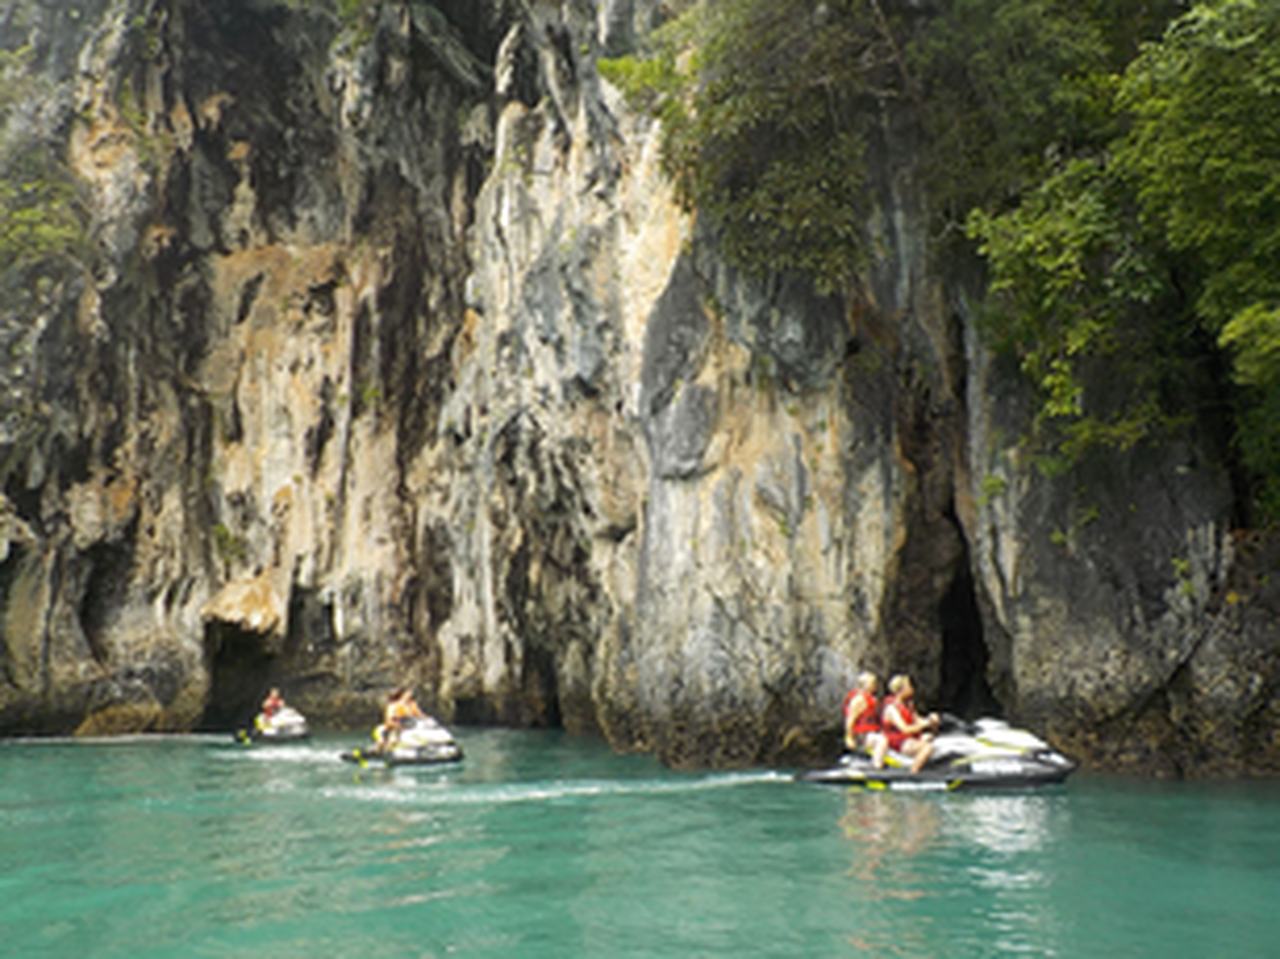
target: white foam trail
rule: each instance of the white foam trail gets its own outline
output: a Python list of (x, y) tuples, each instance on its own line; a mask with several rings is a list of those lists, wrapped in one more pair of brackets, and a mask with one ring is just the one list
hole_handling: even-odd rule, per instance
[(504, 784), (475, 784), (437, 783), (421, 789), (395, 788), (384, 786), (363, 789), (360, 785), (324, 790), (324, 794), (359, 800), (437, 806), (489, 805), (548, 802), (565, 799), (684, 793), (790, 780), (790, 776), (774, 771), (731, 773), (686, 780), (562, 780)]
[(0, 745), (36, 746), (41, 745), (82, 745), (91, 746), (143, 744), (169, 742), (229, 744), (233, 742), (229, 734), (213, 733), (129, 733), (123, 734), (78, 736), (72, 735), (42, 736), (21, 736), (0, 738)]
[(255, 744), (250, 746), (240, 746), (230, 745), (227, 749), (217, 753), (218, 759), (242, 761), (264, 762), (274, 764), (290, 763), (316, 765), (334, 765), (336, 761), (336, 754), (334, 750), (298, 745)]

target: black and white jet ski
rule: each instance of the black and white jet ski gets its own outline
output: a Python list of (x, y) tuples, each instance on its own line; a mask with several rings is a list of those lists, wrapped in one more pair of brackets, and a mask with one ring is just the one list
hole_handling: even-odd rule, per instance
[(1061, 783), (1076, 769), (1076, 763), (1030, 732), (1013, 727), (1001, 720), (989, 718), (968, 722), (952, 716), (944, 716), (941, 730), (936, 734), (934, 754), (919, 773), (911, 773), (911, 758), (890, 750), (884, 768), (875, 768), (869, 755), (858, 753), (845, 753), (834, 767), (802, 771), (795, 778), (801, 781), (876, 789), (944, 791), (962, 789), (1028, 788)]
[(460, 761), (463, 755), (461, 748), (447, 728), (430, 716), (405, 720), (399, 734), (392, 743), (388, 743), (382, 733), (383, 726), (376, 727), (373, 736), (373, 744), (366, 748), (358, 747), (340, 754), (343, 760), (359, 764), (380, 763), (389, 766), (442, 764)]
[(253, 742), (275, 743), (299, 741), (309, 738), (310, 732), (305, 716), (290, 706), (284, 706), (276, 710), (270, 717), (259, 711), (250, 729), (236, 730), (235, 739), (246, 744)]

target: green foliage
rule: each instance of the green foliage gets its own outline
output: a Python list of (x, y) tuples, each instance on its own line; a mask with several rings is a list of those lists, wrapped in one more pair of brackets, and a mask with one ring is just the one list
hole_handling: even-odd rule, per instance
[(58, 260), (73, 260), (83, 252), (85, 233), (74, 181), (70, 173), (43, 144), (36, 144), (11, 135), (8, 126), (12, 114), (26, 102), (45, 95), (38, 81), (30, 72), (30, 48), (24, 47), (16, 50), (0, 51), (0, 273), (10, 278), (25, 276)]
[(876, 0), (835, 0), (816, 6), (806, 0), (724, 0), (696, 5), (659, 32), (646, 58), (605, 61), (600, 68), (637, 104), (663, 120), (663, 159), (682, 201), (716, 223), (729, 259), (751, 272), (798, 271), (811, 276), (822, 289), (840, 289), (852, 281), (863, 258), (862, 226), (868, 211), (865, 184), (865, 144), (875, 112), (874, 97), (893, 88), (893, 37), (873, 14)]
[(248, 555), (248, 546), (244, 538), (233, 531), (223, 523), (216, 523), (212, 529), (214, 545), (218, 555), (227, 566), (243, 563)]
[(1130, 133), (1116, 148), (1116, 162), (1133, 183), (1144, 217), (1172, 249), (1187, 258), (1195, 269), (1193, 294), (1198, 319), (1232, 355), (1240, 394), (1238, 445), (1255, 481), (1258, 503), (1265, 515), (1280, 518), (1280, 356), (1280, 134), (1280, 6), (1256, 0), (1219, 0), (1201, 3), (1174, 24), (1160, 43), (1147, 47), (1126, 72), (1118, 100), (1134, 121)]
[[(1023, 370), (1043, 397), (1034, 433), (1054, 455), (1040, 459), (1047, 472), (1057, 472), (1093, 446), (1128, 448), (1169, 425), (1181, 410), (1163, 399), (1183, 395), (1173, 384), (1194, 373), (1198, 345), (1177, 289), (1170, 285), (1168, 263), (1145, 237), (1124, 185), (1101, 160), (1072, 160), (1027, 195), (1016, 209), (998, 216), (974, 211), (968, 229), (991, 266), (990, 300), (983, 324), (996, 346), (1017, 356)], [(1104, 364), (1111, 375), (1095, 377), (1097, 397), (1086, 396), (1086, 373)], [(1160, 323), (1145, 322), (1153, 313), (1163, 317)]]
[(356, 21), (365, 10), (369, 0), (337, 0), (337, 7), (339, 16), (343, 21), (348, 23)]
[[(641, 57), (604, 61), (600, 69), (638, 106), (663, 120), (664, 160), (682, 201), (714, 221), (730, 259), (753, 272), (799, 271), (827, 290), (849, 289), (864, 262), (869, 213), (867, 145), (883, 134), (883, 116), (914, 115), (920, 135), (918, 156), (938, 237), (963, 235), (988, 262), (991, 282), (982, 324), (993, 344), (1014, 356), (1041, 396), (1031, 450), (1044, 472), (1063, 473), (1092, 447), (1130, 448), (1227, 399), (1240, 453), (1264, 515), (1280, 515), (1280, 3), (1258, 0), (946, 0), (923, 6), (874, 0), (705, 0), (687, 4)], [(1232, 363), (1234, 384), (1222, 382), (1223, 356)]]
[(1008, 483), (1003, 477), (993, 474), (988, 474), (982, 478), (981, 487), (981, 493), (978, 499), (978, 504), (984, 507), (1005, 494), (1008, 488)]
[[(1236, 441), (1263, 516), (1280, 517), (1280, 243), (1280, 7), (1248, 0), (1218, 0), (1199, 4), (1172, 24), (1159, 42), (1145, 44), (1114, 87), (1110, 142), (1077, 151), (1005, 212), (971, 214), (968, 229), (992, 268), (990, 328), (996, 341), (1015, 354), (1043, 397), (1037, 428), (1066, 464), (1092, 445), (1131, 446), (1204, 400), (1205, 371), (1221, 348), (1234, 360)], [(1104, 358), (1107, 377), (1085, 375)], [(1100, 385), (1101, 396), (1086, 396), (1086, 381)]]
[(623, 92), (632, 108), (661, 116), (664, 109), (672, 109), (671, 118), (678, 118), (675, 110), (681, 91), (681, 78), (675, 67), (671, 49), (663, 48), (648, 57), (625, 56), (612, 59), (604, 58), (598, 61), (599, 72)]
[(73, 188), (64, 180), (42, 180), (33, 170), (31, 174), (19, 171), (8, 171), (16, 179), (0, 178), (0, 261), (9, 270), (23, 271), (34, 265), (71, 254), (83, 240), (83, 229), (78, 217)]
[(600, 62), (601, 72), (625, 91), (632, 104), (664, 120), (664, 158), (683, 201), (719, 225), (729, 257), (752, 272), (800, 270), (826, 289), (844, 289), (862, 266), (868, 213), (866, 149), (882, 125), (887, 103), (911, 101), (924, 135), (919, 157), (939, 227), (962, 223), (970, 208), (1006, 205), (1040, 180), (1054, 160), (1111, 137), (1115, 69), (1181, 5), (1179, 0), (948, 0), (921, 14), (908, 5), (877, 0), (706, 0), (694, 4), (657, 34), (644, 56)]
[(1112, 81), (1107, 73), (1108, 49), (1098, 25), (1080, 14), (1078, 3), (1055, 0), (954, 0), (941, 6), (940, 14), (917, 32), (909, 48), (911, 66), (921, 85), (920, 109), (926, 136), (923, 163), (931, 199), (943, 226), (962, 221), (973, 207), (1005, 204), (1043, 177), (1047, 164), (1106, 133)]
[(1118, 102), (1133, 118), (1132, 130), (1117, 147), (1117, 162), (1135, 184), (1144, 215), (1162, 233), (1172, 249), (1192, 254), (1205, 268), (1196, 307), (1205, 320), (1221, 327), (1241, 310), (1260, 303), (1280, 304), (1280, 276), (1274, 268), (1280, 260), (1280, 6), (1248, 0), (1204, 3), (1175, 23), (1161, 43), (1149, 46), (1126, 72)]
[(370, 8), (375, 7), (379, 0), (284, 0), (285, 5), (292, 8), (304, 10), (318, 8), (333, 10), (343, 22), (351, 22), (357, 19)]

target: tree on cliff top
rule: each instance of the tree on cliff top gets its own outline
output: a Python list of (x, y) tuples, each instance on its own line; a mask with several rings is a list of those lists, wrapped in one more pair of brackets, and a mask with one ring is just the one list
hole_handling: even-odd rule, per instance
[(1134, 184), (1144, 220), (1161, 233), (1171, 249), (1195, 265), (1194, 305), (1198, 320), (1232, 354), (1236, 383), (1241, 387), (1239, 437), (1241, 451), (1254, 476), (1260, 505), (1267, 514), (1280, 519), (1280, 4), (1252, 0), (1201, 4), (1173, 25), (1162, 42), (1147, 49), (1128, 70), (1120, 94), (1120, 105), (1133, 117), (1133, 128), (1117, 148), (1117, 163)]
[(847, 289), (855, 281), (866, 249), (868, 144), (883, 133), (888, 114), (918, 143), (916, 158), (923, 172), (939, 230), (960, 225), (971, 207), (1007, 203), (1039, 180), (1052, 158), (1103, 138), (1117, 43), (1130, 51), (1165, 18), (1168, 0), (1023, 0), (956, 0), (927, 4), (886, 0), (706, 0), (685, 5), (684, 12), (654, 35), (644, 56), (601, 61), (601, 73), (618, 83), (636, 104), (663, 119), (664, 161), (684, 201), (719, 227), (728, 258), (754, 273), (796, 269), (828, 288)]
[[(1118, 80), (1112, 102), (1117, 133), (1104, 149), (1077, 156), (1052, 173), (1014, 209), (997, 215), (975, 214), (971, 226), (992, 266), (997, 327), (1046, 396), (1041, 421), (1055, 420), (1068, 454), (1098, 442), (1132, 443), (1153, 434), (1169, 415), (1189, 410), (1207, 394), (1196, 385), (1195, 368), (1214, 363), (1225, 350), (1233, 366), (1235, 440), (1249, 478), (1259, 520), (1280, 517), (1280, 242), (1280, 7), (1251, 0), (1203, 2), (1172, 24), (1159, 42), (1146, 45)], [(1109, 422), (1084, 392), (1085, 370), (1102, 357), (1131, 371), (1127, 394)]]
[(657, 33), (646, 57), (603, 61), (600, 70), (623, 88), (634, 101), (663, 119), (663, 161), (682, 201), (715, 224), (729, 259), (752, 272), (794, 271), (809, 275), (823, 289), (843, 288), (854, 280), (863, 256), (862, 224), (868, 209), (865, 193), (865, 150), (877, 96), (898, 95), (898, 51), (889, 26), (873, 15), (878, 0), (731, 0), (695, 4)]
[[(686, 203), (718, 226), (728, 258), (754, 273), (794, 269), (828, 289), (852, 289), (866, 254), (868, 148), (888, 111), (912, 121), (937, 238), (970, 236), (991, 268), (991, 303), (986, 325), (994, 343), (1013, 354), (1042, 396), (1035, 438), (1045, 464), (1068, 467), (1089, 448), (1159, 442), (1166, 428), (1229, 402), (1228, 418), (1261, 516), (1280, 516), (1280, 301), (1275, 263), (1280, 262), (1280, 85), (1276, 34), (1280, 5), (1252, 0), (944, 0), (926, 4), (877, 0), (722, 0), (692, 3), (657, 35), (646, 58), (602, 62), (602, 71), (663, 120), (665, 161)], [(935, 241), (935, 253), (959, 248)]]

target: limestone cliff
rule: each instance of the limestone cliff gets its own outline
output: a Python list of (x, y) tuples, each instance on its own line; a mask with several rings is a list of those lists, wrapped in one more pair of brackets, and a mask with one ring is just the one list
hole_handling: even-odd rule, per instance
[(29, 46), (41, 96), (8, 111), (5, 142), (46, 151), (80, 188), (87, 242), (41, 275), (11, 272), (0, 314), (5, 353), (0, 526), (0, 729), (18, 731), (220, 728), (242, 720), (269, 681), (320, 722), (366, 723), (388, 685), (413, 681), (424, 703), (450, 721), (564, 725), (680, 763), (740, 763), (799, 758), (830, 748), (838, 702), (857, 667), (913, 672), (925, 701), (959, 710), (998, 708), (1100, 764), (1182, 773), (1279, 765), (1274, 553), (1230, 535), (1232, 492), (1212, 435), (1194, 428), (1180, 441), (1047, 481), (1020, 459), (1017, 439), (1028, 418), (1017, 377), (983, 350), (963, 290), (944, 283), (931, 254), (909, 137), (887, 113), (873, 171), (872, 262), (857, 293), (824, 299), (793, 278), (745, 279), (721, 262), (713, 233), (678, 208), (658, 167), (656, 130), (596, 74), (596, 58), (627, 49), (662, 13), (655, 0), (384, 0), (363, 4), (294, 0), (87, 0), (73, 5), (0, 0), (0, 43)]

